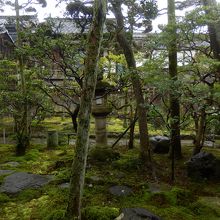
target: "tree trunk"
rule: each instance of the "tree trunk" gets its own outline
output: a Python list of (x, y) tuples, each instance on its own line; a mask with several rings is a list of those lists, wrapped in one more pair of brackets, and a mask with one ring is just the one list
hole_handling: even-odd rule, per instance
[(30, 145), (30, 126), (27, 129), (26, 124), (26, 116), (24, 113), (21, 117), (20, 114), (16, 116), (14, 116), (15, 125), (16, 141), (16, 156), (21, 156), (25, 155), (26, 150)]
[[(213, 52), (214, 58), (220, 61), (220, 23), (218, 18), (218, 21), (215, 23), (207, 23), (208, 27), (208, 31), (210, 40), (210, 45)], [(217, 7), (217, 3), (216, 0), (203, 0), (203, 5), (215, 8)], [(216, 75), (216, 79), (220, 82), (220, 67), (218, 67)], [(208, 16), (208, 14), (213, 13), (210, 11), (214, 9), (205, 9), (205, 12)], [(219, 14), (219, 11), (218, 12)]]
[(129, 92), (125, 91), (125, 98), (124, 99), (125, 101), (124, 106), (125, 104), (124, 111), (124, 117), (125, 115), (123, 123), (123, 128), (127, 128), (128, 124), (127, 121), (128, 121), (127, 117), (128, 109), (127, 104), (128, 106), (128, 93)]
[(72, 123), (74, 131), (77, 132), (77, 128), (78, 126), (77, 121), (77, 117), (79, 112), (80, 106), (81, 105), (77, 104), (75, 109), (74, 110), (74, 111), (71, 115)]
[[(212, 23), (208, 23), (208, 29), (210, 40), (211, 49), (213, 50), (214, 58), (220, 60), (220, 25), (219, 20), (218, 22), (214, 24)], [(217, 5), (216, 0), (203, 0), (203, 5), (206, 6), (213, 7), (217, 7)], [(208, 14), (210, 14), (212, 9), (205, 9), (205, 13)]]
[[(30, 109), (28, 103), (27, 94), (26, 81), (24, 71), (24, 63), (23, 56), (19, 54), (17, 58), (18, 60), (18, 66), (17, 70), (20, 77), (21, 83), (21, 91), (23, 100), (22, 105), (20, 109), (21, 111), (17, 113), (21, 116), (15, 116), (16, 119), (15, 124), (17, 124), (16, 135), (17, 139), (15, 140), (17, 141), (16, 148), (16, 155), (24, 155), (27, 147), (30, 145), (30, 130), (31, 124), (30, 113)], [(21, 33), (20, 22), (19, 5), (18, 0), (15, 0), (16, 23), (17, 39), (16, 45), (20, 50), (22, 46), (22, 43), (20, 35)]]
[(199, 120), (197, 126), (198, 126), (196, 130), (195, 144), (193, 152), (193, 155), (198, 154), (201, 150), (203, 146), (203, 139), (205, 131), (206, 117), (205, 106), (203, 109), (202, 107), (200, 118), (199, 116)]
[(131, 108), (130, 112), (131, 110), (130, 121), (130, 125), (129, 140), (128, 147), (129, 149), (133, 149), (134, 147), (134, 137), (135, 123), (136, 125), (135, 121), (134, 123), (132, 122), (136, 119), (134, 118), (137, 118), (137, 110), (135, 110), (135, 114), (133, 118), (133, 111), (131, 106)]
[(80, 104), (80, 109), (78, 117), (79, 127), (78, 125), (76, 144), (76, 150), (73, 164), (72, 165), (72, 169), (70, 183), (70, 189), (68, 205), (65, 215), (66, 220), (81, 219), (81, 200), (83, 192), (85, 173), (87, 157), (89, 140), (89, 129), (92, 100), (94, 96), (95, 88), (97, 80), (97, 64), (100, 51), (100, 45), (102, 38), (104, 22), (105, 22), (107, 2), (104, 0), (94, 0), (94, 13), (93, 20), (90, 32), (88, 38), (87, 51), (85, 61), (84, 79), (82, 92)]
[(171, 80), (172, 83), (170, 95), (170, 112), (171, 116), (170, 125), (170, 130), (171, 147), (170, 154), (171, 158), (176, 157), (174, 158), (178, 159), (182, 157), (181, 149), (180, 128), (180, 112), (179, 95), (177, 91), (175, 90), (179, 89), (175, 86), (177, 79), (178, 81), (177, 68), (177, 54), (176, 29), (175, 24), (176, 26), (175, 17), (175, 1), (173, 0), (168, 0), (168, 24), (170, 27), (170, 41), (168, 46), (169, 62), (169, 73)]
[(140, 158), (142, 161), (144, 165), (150, 165), (151, 158), (150, 153), (149, 144), (149, 140), (147, 122), (147, 112), (145, 107), (144, 106), (144, 99), (142, 91), (142, 87), (139, 76), (138, 77), (138, 72), (136, 68), (136, 64), (132, 48), (126, 37), (124, 29), (124, 20), (121, 9), (121, 4), (122, 4), (120, 0), (113, 0), (115, 1), (111, 1), (113, 9), (113, 12), (115, 16), (117, 23), (117, 39), (124, 53), (128, 67), (130, 71), (132, 84), (135, 96), (137, 107), (137, 114), (139, 119), (138, 121), (139, 125), (140, 141)]

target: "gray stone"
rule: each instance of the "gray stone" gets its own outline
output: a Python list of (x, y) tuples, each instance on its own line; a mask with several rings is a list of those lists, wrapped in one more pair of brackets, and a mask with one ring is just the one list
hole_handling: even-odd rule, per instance
[(169, 151), (170, 143), (170, 139), (168, 137), (164, 136), (154, 136), (149, 139), (151, 147), (153, 152), (159, 154), (167, 154)]
[(64, 189), (69, 188), (70, 187), (70, 183), (63, 183), (59, 185), (59, 188)]
[(10, 175), (5, 178), (3, 183), (1, 187), (0, 188), (0, 192), (4, 192), (10, 194), (14, 194), (26, 189), (33, 188), (37, 188), (47, 184), (52, 180), (52, 176), (50, 175), (44, 175), (32, 174), (24, 172), (17, 172), (15, 173)]
[(212, 180), (220, 180), (220, 171), (219, 173), (220, 167), (220, 161), (216, 159), (216, 158), (213, 154), (206, 152), (201, 152), (191, 157), (189, 161), (186, 162), (188, 176), (194, 180), (198, 181), (203, 180), (207, 180), (205, 179)]
[(11, 170), (0, 170), (0, 176), (5, 175), (11, 174), (12, 173), (16, 171)]
[(119, 216), (114, 220), (162, 220), (161, 218), (153, 214), (147, 210), (143, 208), (126, 208), (122, 209), (120, 216)]
[(118, 196), (127, 196), (131, 194), (132, 193), (132, 189), (126, 186), (113, 186), (109, 188), (109, 192), (113, 195)]

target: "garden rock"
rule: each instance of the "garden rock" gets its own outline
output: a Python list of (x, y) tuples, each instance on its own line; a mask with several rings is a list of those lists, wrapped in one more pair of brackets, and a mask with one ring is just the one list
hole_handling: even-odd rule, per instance
[(197, 154), (193, 156), (192, 156), (190, 160), (186, 162), (187, 168), (187, 173), (189, 177), (196, 181), (204, 180), (208, 179), (209, 180), (220, 180), (220, 161), (216, 159), (216, 158), (213, 154), (206, 152), (201, 152)]
[(109, 188), (109, 192), (113, 195), (121, 197), (119, 196), (127, 196), (131, 194), (132, 193), (132, 189), (126, 186), (113, 186)]
[(4, 175), (8, 175), (16, 171), (10, 170), (0, 170), (0, 176)]
[(1, 187), (0, 188), (0, 192), (2, 192), (10, 194), (14, 194), (26, 189), (33, 188), (38, 188), (49, 183), (52, 179), (52, 176), (50, 175), (44, 175), (32, 174), (24, 172), (17, 172), (15, 173), (10, 175), (5, 178), (3, 183)]
[(121, 214), (114, 220), (162, 220), (161, 218), (153, 214), (147, 210), (143, 208), (123, 208)]
[(149, 141), (150, 141), (150, 144), (153, 152), (159, 154), (167, 154), (169, 152), (170, 140), (168, 137), (164, 136), (153, 136), (155, 137), (151, 137)]

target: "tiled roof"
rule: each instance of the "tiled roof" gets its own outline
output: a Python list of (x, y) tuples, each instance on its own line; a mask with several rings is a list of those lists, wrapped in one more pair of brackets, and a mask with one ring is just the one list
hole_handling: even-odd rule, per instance
[[(16, 16), (0, 16), (0, 32), (8, 32), (8, 34), (13, 41), (14, 42), (15, 42), (17, 37), (16, 28)], [(38, 21), (36, 16), (26, 15), (22, 15), (24, 16), (20, 16), (21, 26), (23, 27), (27, 27), (31, 25), (29, 24), (36, 24)]]
[(51, 22), (53, 24), (54, 28), (57, 33), (67, 34), (76, 33), (80, 33), (80, 27), (79, 29), (72, 19), (66, 18), (47, 18), (46, 20), (47, 22)]

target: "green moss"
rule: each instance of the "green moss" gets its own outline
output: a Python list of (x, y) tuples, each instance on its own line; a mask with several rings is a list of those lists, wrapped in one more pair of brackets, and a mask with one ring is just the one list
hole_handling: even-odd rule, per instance
[(108, 125), (107, 128), (109, 132), (118, 132), (120, 133), (124, 131), (125, 129), (123, 126), (123, 122), (124, 124), (123, 120), (116, 118), (108, 118), (108, 123), (107, 121)]
[(24, 157), (25, 160), (28, 161), (35, 161), (39, 159), (40, 155), (39, 150), (37, 149), (32, 149), (28, 151)]
[(9, 202), (10, 200), (10, 199), (6, 194), (2, 193), (0, 193), (0, 204), (3, 203)]
[(119, 210), (118, 208), (110, 207), (92, 206), (90, 206), (83, 209), (82, 212), (83, 219), (88, 220), (111, 220), (116, 218), (119, 214)]
[(15, 154), (15, 146), (8, 144), (0, 144), (0, 155), (1, 155), (0, 159), (0, 163), (3, 163), (9, 160), (7, 159)]
[(148, 204), (150, 204), (150, 196), (151, 196), (149, 192), (145, 191), (141, 192), (136, 192), (136, 193), (129, 196), (123, 197), (115, 197), (111, 199), (114, 205), (120, 208), (131, 207), (141, 207), (146, 208), (144, 207)]
[(71, 169), (69, 168), (70, 169), (65, 169), (55, 172), (52, 173), (55, 174), (55, 180), (69, 181), (71, 173)]
[(140, 162), (139, 158), (122, 158), (117, 161), (114, 161), (112, 165), (113, 165), (113, 167), (118, 169), (121, 170), (136, 170), (140, 168), (141, 166), (141, 160)]
[(212, 214), (220, 218), (220, 198), (216, 197), (200, 197), (197, 202), (193, 203), (191, 207), (195, 213), (196, 212), (197, 214), (204, 215), (206, 213)]
[[(183, 207), (179, 207), (171, 206), (170, 207), (159, 209), (156, 210), (156, 212), (162, 219), (171, 220), (199, 220), (191, 211)], [(152, 210), (153, 212), (155, 211), (153, 210)]]
[(65, 210), (56, 210), (54, 211), (53, 211), (47, 216), (42, 220), (59, 220), (63, 219), (65, 212)]
[(169, 196), (167, 194), (163, 193), (155, 193), (151, 196), (150, 200), (152, 205), (159, 207), (166, 207), (170, 205), (170, 203), (174, 203), (173, 202)]
[(171, 201), (175, 202), (173, 204), (181, 206), (187, 206), (191, 203), (195, 201), (196, 199), (195, 195), (188, 190), (179, 188), (178, 187), (174, 187), (171, 191), (170, 193), (171, 197), (170, 195)]
[(150, 199), (153, 205), (154, 204), (156, 206), (167, 206), (171, 205), (178, 206), (188, 206), (188, 205), (196, 200), (195, 196), (188, 190), (183, 189), (175, 187), (172, 190), (163, 192), (153, 193)]
[(21, 191), (18, 195), (16, 199), (17, 200), (21, 200), (19, 201), (25, 202), (29, 201), (33, 199), (39, 198), (41, 195), (41, 191), (36, 189), (28, 189)]

